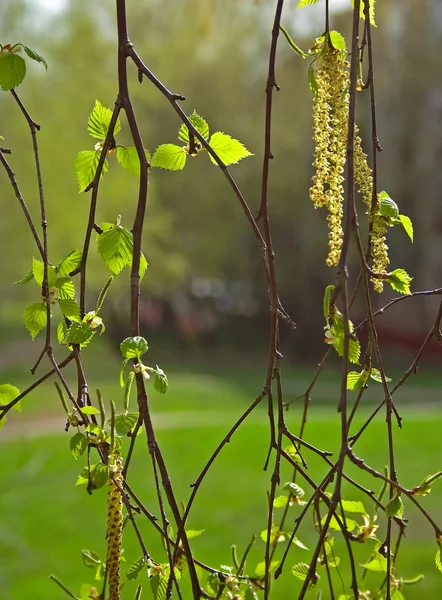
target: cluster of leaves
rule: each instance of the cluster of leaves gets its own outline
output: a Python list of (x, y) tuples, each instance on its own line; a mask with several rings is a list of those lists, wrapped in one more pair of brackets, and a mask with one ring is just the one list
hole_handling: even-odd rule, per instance
[[(185, 167), (188, 155), (195, 158), (207, 150), (188, 128), (184, 123), (180, 128), (178, 134), (178, 139), (186, 144), (183, 146), (179, 146), (175, 144), (163, 144), (159, 146), (152, 157), (151, 166), (173, 171), (181, 170)], [(242, 143), (226, 134), (221, 132), (216, 132), (209, 136), (209, 125), (203, 118), (195, 112), (189, 117), (189, 121), (202, 137), (214, 151), (225, 165), (230, 165), (238, 162), (242, 159), (252, 155)], [(209, 158), (214, 165), (219, 164), (210, 153)]]
[(47, 71), (48, 66), (44, 58), (36, 52), (24, 44), (18, 42), (12, 45), (10, 44), (0, 45), (0, 89), (4, 91), (9, 91), (19, 86), (26, 76), (26, 62), (20, 54), (24, 51), (29, 58), (43, 65)]
[[(325, 343), (333, 346), (340, 357), (344, 355), (345, 328), (344, 319), (342, 314), (332, 302), (332, 295), (336, 286), (330, 285), (326, 287), (324, 299), (324, 315), (326, 322), (325, 329)], [(350, 362), (358, 364), (361, 350), (359, 342), (353, 332), (354, 328), (352, 322), (348, 319), (348, 329), (350, 334), (348, 356)]]
[[(96, 175), (104, 142), (107, 136), (112, 118), (112, 111), (96, 99), (94, 107), (88, 121), (87, 131), (94, 138), (99, 140), (96, 144), (94, 150), (83, 150), (77, 153), (75, 167), (80, 193), (90, 189)], [(188, 156), (196, 157), (206, 150), (184, 123), (180, 128), (178, 138), (186, 145), (182, 147), (174, 144), (163, 144), (158, 147), (151, 160), (149, 152), (145, 150), (146, 158), (150, 167), (156, 167), (172, 171), (182, 170), (185, 166)], [(225, 165), (233, 164), (244, 158), (252, 155), (241, 142), (221, 132), (216, 132), (209, 138), (209, 126), (203, 118), (195, 112), (189, 118), (190, 122), (214, 151)], [(117, 143), (115, 137), (121, 130), (120, 118), (116, 118), (108, 153), (108, 158), (116, 153), (117, 159), (123, 168), (136, 177), (140, 177), (140, 161), (137, 149), (133, 147), (126, 147)], [(107, 172), (109, 167), (108, 160), (104, 159), (100, 175), (101, 179)], [(210, 159), (214, 165), (219, 164), (210, 153)]]

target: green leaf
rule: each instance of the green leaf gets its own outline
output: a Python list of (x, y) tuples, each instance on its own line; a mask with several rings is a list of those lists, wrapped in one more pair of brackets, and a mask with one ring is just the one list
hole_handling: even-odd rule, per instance
[[(87, 128), (90, 135), (97, 139), (104, 140), (107, 134), (112, 116), (112, 111), (103, 105), (100, 101), (96, 99), (94, 107), (90, 115)], [(121, 124), (119, 119), (117, 119), (113, 134), (115, 135), (121, 130)]]
[(140, 557), (135, 563), (133, 563), (126, 573), (126, 578), (129, 580), (135, 580), (146, 564), (145, 558), (144, 557)]
[(83, 550), (81, 551), (83, 563), (86, 567), (91, 568), (95, 568), (98, 566), (97, 565), (101, 564), (101, 560), (98, 554), (89, 550)]
[(56, 286), (59, 290), (58, 299), (67, 300), (65, 299), (75, 300), (75, 286), (71, 278), (63, 276), (64, 277), (59, 277), (56, 281)]
[(165, 600), (167, 589), (169, 577), (169, 568), (164, 568), (161, 573), (150, 578), (150, 584), (154, 600)]
[(391, 600), (405, 600), (405, 599), (401, 591), (397, 588), (395, 588), (392, 593), (391, 596)]
[(330, 31), (329, 35), (330, 41), (333, 47), (338, 50), (342, 51), (346, 51), (346, 44), (345, 40), (341, 34), (337, 31), (333, 30), (334, 31)]
[[(252, 155), (242, 143), (226, 134), (219, 132), (215, 132), (210, 139), (210, 145), (224, 164), (227, 165), (237, 163), (242, 159)], [(218, 164), (213, 157), (209, 155), (211, 162), (216, 165)]]
[(399, 219), (405, 231), (413, 243), (413, 235), (414, 237), (413, 231), (413, 227), (411, 219), (408, 216), (404, 215), (399, 215)]
[(93, 415), (98, 414), (100, 413), (99, 409), (93, 406), (89, 405), (82, 407), (81, 410), (82, 413), (88, 415)]
[(65, 337), (63, 343), (71, 345), (72, 344), (87, 344), (91, 339), (95, 333), (88, 324), (81, 321), (82, 322), (73, 322), (69, 328)]
[[(117, 149), (117, 159), (123, 168), (136, 177), (140, 177), (140, 161), (138, 155), (137, 149), (134, 147), (128, 147), (119, 146)], [(151, 158), (149, 153), (145, 150), (146, 157), (149, 163)]]
[(148, 351), (148, 344), (144, 337), (138, 336), (126, 338), (120, 345), (120, 349), (121, 353), (124, 358), (133, 358), (139, 361), (141, 357)]
[[(293, 566), (291, 570), (293, 575), (300, 580), (304, 582), (307, 577), (307, 576), (309, 569), (309, 565), (306, 564), (301, 562)], [(316, 574), (316, 582), (319, 578), (319, 575)]]
[(19, 280), (14, 282), (14, 285), (23, 285), (33, 280), (34, 279), (34, 275), (32, 271), (26, 275), (26, 276)]
[(306, 6), (314, 4), (318, 2), (318, 0), (299, 0), (298, 6), (297, 7), (298, 9), (303, 7)]
[(76, 301), (70, 297), (65, 299), (59, 299), (58, 301), (62, 312), (65, 317), (72, 319), (79, 318), (79, 308)]
[(442, 564), (441, 553), (441, 549), (439, 548), (435, 557), (435, 563), (437, 568), (441, 573), (442, 571)]
[(151, 166), (173, 171), (177, 171), (182, 170), (185, 166), (187, 158), (187, 154), (183, 148), (174, 144), (163, 144), (158, 147), (152, 157)]
[(360, 565), (364, 568), (370, 571), (381, 572), (387, 572), (387, 558), (377, 552), (375, 558), (371, 559), (368, 563)]
[[(101, 462), (91, 466), (91, 477), (94, 487), (94, 489), (98, 489), (102, 487), (107, 483), (108, 477), (108, 467)], [(76, 486), (88, 484), (88, 469), (86, 466), (78, 477), (76, 482)]]
[(388, 194), (384, 190), (378, 194), (379, 206), (379, 214), (385, 217), (395, 219), (399, 218), (399, 210), (398, 206), (395, 201), (390, 198)]
[(363, 388), (369, 376), (370, 371), (366, 371), (365, 368), (361, 373), (352, 371), (348, 373), (347, 378), (347, 389), (350, 390), (355, 391)]
[(387, 504), (385, 508), (386, 516), (390, 518), (396, 517), (403, 518), (404, 508), (403, 502), (401, 496), (396, 494)]
[[(265, 561), (261, 561), (257, 566), (255, 570), (255, 574), (259, 577), (263, 577), (265, 574)], [(269, 573), (271, 573), (275, 571), (278, 566), (280, 562), (279, 560), (275, 560), (270, 562), (269, 569)]]
[[(276, 526), (272, 526), (272, 528), (270, 534), (270, 542), (272, 545), (278, 543), (284, 542), (286, 538), (284, 532), (283, 532)], [(265, 530), (261, 531), (260, 535), (261, 539), (265, 542), (267, 541), (267, 534), (268, 532), (266, 528)]]
[(293, 544), (298, 547), (305, 550), (309, 550), (309, 548), (304, 545), (298, 538), (294, 537), (292, 541)]
[(330, 316), (330, 309), (331, 297), (335, 287), (334, 285), (330, 285), (325, 288), (325, 290), (323, 304), (324, 317), (327, 324), (329, 322)]
[(200, 536), (201, 535), (206, 531), (204, 530), (186, 530), (186, 535), (188, 539), (193, 539)]
[(25, 45), (20, 43), (20, 44), (24, 50), (28, 57), (44, 66), (47, 71), (48, 67), (47, 63), (44, 58), (35, 51)]
[[(375, 0), (369, 0), (369, 18), (371, 25), (376, 26), (375, 20), (374, 13)], [(360, 16), (365, 19), (365, 4), (364, 0), (361, 0), (360, 5)], [(354, 7), (354, 0), (352, 0), (352, 3)]]
[(110, 270), (114, 275), (118, 275), (124, 267), (132, 264), (133, 244), (133, 235), (129, 230), (119, 225), (115, 225), (102, 233), (97, 235), (97, 242), (98, 252)]
[[(341, 527), (338, 521), (335, 516), (332, 516), (329, 525), (330, 528), (337, 531), (342, 531)], [(353, 531), (357, 526), (357, 522), (354, 520), (347, 517), (346, 516), (345, 523), (348, 531)], [(321, 520), (321, 524), (324, 524), (327, 518), (326, 514)]]
[(364, 514), (367, 512), (362, 502), (358, 501), (354, 501), (342, 500), (342, 507), (345, 512)]
[(285, 38), (290, 47), (294, 50), (294, 52), (301, 56), (303, 58), (307, 57), (309, 55), (305, 53), (304, 53), (300, 47), (296, 45), (292, 38), (288, 32), (284, 27), (280, 25), (279, 27)]
[(76, 460), (83, 454), (88, 445), (88, 441), (86, 437), (82, 432), (78, 432), (71, 438), (70, 443), (70, 449), (73, 456)]
[(44, 302), (40, 303), (34, 303), (30, 304), (25, 308), (24, 317), (24, 323), (30, 334), (32, 339), (35, 339), (36, 335), (46, 326), (47, 322), (47, 317), (46, 306)]
[(410, 288), (410, 284), (413, 278), (409, 276), (405, 270), (401, 269), (396, 269), (390, 273), (387, 279), (388, 282), (394, 290), (402, 294), (411, 294)]
[[(371, 369), (370, 378), (377, 382), (382, 383), (382, 378), (381, 374), (379, 370), (375, 368), (373, 368)], [(388, 382), (392, 381), (392, 379), (386, 376), (385, 377), (386, 382)]]
[(158, 367), (158, 365), (157, 364), (156, 370), (156, 374), (154, 382), (154, 389), (160, 393), (160, 394), (164, 394), (167, 392), (168, 388), (168, 380), (167, 376), (163, 370)]
[(287, 496), (282, 495), (277, 497), (274, 500), (273, 507), (276, 508), (282, 508), (286, 506), (289, 500)]
[[(42, 285), (44, 276), (44, 265), (43, 261), (38, 260), (33, 257), (32, 262), (32, 270), (36, 283), (40, 286)], [(48, 286), (51, 287), (55, 286), (56, 282), (56, 274), (55, 269), (52, 265), (48, 265)]]
[(0, 87), (4, 92), (18, 87), (22, 82), (26, 74), (26, 65), (24, 59), (17, 54), (10, 52), (2, 52), (0, 55)]
[(140, 264), (139, 269), (140, 281), (142, 280), (144, 276), (148, 266), (148, 264), (145, 257), (143, 253), (141, 251), (140, 258)]
[[(195, 111), (189, 116), (189, 120), (196, 130), (201, 134), (203, 138), (207, 141), (209, 137), (209, 127), (206, 121), (199, 115)], [(178, 138), (185, 143), (189, 143), (190, 140), (189, 135), (189, 130), (187, 126), (183, 123), (179, 129)], [(198, 143), (199, 144), (198, 140), (194, 140)]]
[[(94, 180), (100, 158), (101, 152), (100, 150), (84, 150), (77, 153), (75, 161), (75, 168), (77, 179), (79, 186), (79, 193), (84, 192)], [(105, 158), (100, 176), (100, 180), (108, 172), (108, 162)]]
[(287, 490), (293, 495), (300, 498), (304, 497), (305, 493), (305, 491), (301, 487), (296, 484), (292, 482), (286, 482), (282, 487), (282, 489)]
[(81, 251), (77, 250), (72, 250), (58, 265), (56, 268), (57, 273), (60, 277), (63, 276), (68, 276), (72, 272), (80, 265), (82, 257)]
[(64, 320), (63, 320), (58, 323), (57, 328), (57, 339), (60, 344), (64, 343), (64, 340), (68, 329), (66, 324)]
[[(2, 384), (0, 387), (0, 404), (8, 404), (20, 395), (20, 392), (18, 388), (10, 384)], [(20, 401), (15, 404), (13, 408), (19, 412), (21, 412), (21, 403)]]
[[(138, 419), (138, 413), (123, 413), (115, 416), (115, 431), (117, 435), (121, 437), (125, 436), (128, 432), (132, 430), (136, 423)], [(110, 424), (111, 420), (109, 418), (108, 423)]]

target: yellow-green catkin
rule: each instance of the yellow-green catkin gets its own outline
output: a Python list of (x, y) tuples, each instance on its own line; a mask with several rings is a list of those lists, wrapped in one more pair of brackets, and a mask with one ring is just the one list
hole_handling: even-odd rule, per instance
[(313, 164), (316, 170), (310, 190), (310, 197), (316, 207), (326, 206), (329, 213), (327, 218), (329, 229), (329, 254), (326, 261), (329, 266), (337, 265), (340, 257), (343, 233), (342, 225), (344, 190), (343, 186), (348, 124), (348, 106), (349, 102), (348, 87), (349, 83), (348, 70), (348, 65), (345, 52), (334, 49), (328, 42), (319, 58), (315, 77), (318, 89), (314, 99), (314, 125), (315, 159)]
[[(385, 220), (381, 215), (377, 214), (378, 206), (373, 204), (373, 183), (372, 170), (368, 167), (367, 157), (362, 148), (362, 142), (356, 126), (355, 134), (354, 155), (355, 179), (358, 186), (361, 197), (367, 207), (367, 214), (370, 215), (371, 226), (370, 235), (370, 241), (373, 259), (372, 270), (375, 274), (383, 275), (387, 272), (387, 268), (390, 261), (388, 255), (388, 248), (386, 241), (387, 224)], [(374, 290), (380, 293), (383, 291), (383, 280), (372, 276), (371, 280)]]
[(123, 480), (122, 473), (123, 463), (118, 451), (114, 451), (109, 460), (109, 471), (107, 505), (107, 567), (109, 586), (109, 600), (120, 600), (120, 568), (122, 544), (123, 520), (123, 507), (122, 498), (120, 490), (123, 486)]

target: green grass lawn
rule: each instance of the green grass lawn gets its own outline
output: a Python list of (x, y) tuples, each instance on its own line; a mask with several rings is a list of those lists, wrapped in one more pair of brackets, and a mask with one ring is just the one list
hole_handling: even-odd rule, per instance
[[(93, 573), (82, 565), (81, 550), (85, 548), (105, 555), (105, 490), (98, 490), (90, 497), (82, 487), (73, 487), (86, 459), (74, 460), (69, 451), (70, 433), (64, 433), (65, 418), (49, 382), (24, 401), (22, 416), (14, 413), (4, 429), (5, 440), (0, 445), (3, 460), (0, 475), (0, 600), (46, 599), (57, 600), (66, 597), (47, 577), (52, 572), (78, 595), (83, 583), (93, 583)], [(231, 563), (231, 545), (236, 544), (240, 554), (255, 533), (257, 538), (246, 570), (253, 573), (258, 562), (263, 561), (264, 545), (258, 535), (266, 526), (266, 491), (269, 487), (270, 473), (263, 470), (269, 439), (265, 405), (257, 408), (224, 449), (201, 487), (189, 524), (190, 529), (205, 529), (204, 534), (192, 541), (196, 557), (216, 567)], [(194, 369), (169, 369), (170, 392), (164, 397), (152, 392), (151, 399), (159, 439), (178, 499), (187, 502), (190, 487), (219, 441), (260, 390), (262, 382), (255, 368), (223, 368), (221, 375), (215, 368), (206, 368), (203, 373)], [(411, 385), (404, 389), (403, 430), (395, 429), (398, 476), (406, 487), (418, 485), (426, 475), (442, 469), (441, 437), (442, 413), (435, 408), (428, 413), (416, 407), (416, 403), (427, 404), (437, 393), (437, 387), (422, 388)], [(425, 576), (421, 584), (403, 589), (405, 599), (438, 598), (442, 596), (442, 574), (435, 569), (434, 560), (437, 548), (433, 531), (415, 508), (405, 501), (405, 516), (411, 520), (397, 565), (400, 577), (411, 578), (422, 572)], [(333, 408), (338, 394), (338, 380), (328, 374), (314, 396), (307, 429), (307, 441), (336, 453), (339, 443), (339, 416)], [(145, 438), (140, 436), (128, 480), (152, 513), (159, 514)], [(385, 419), (381, 414), (355, 448), (356, 453), (379, 471), (387, 462)], [(292, 546), (286, 570), (273, 587), (272, 600), (296, 599), (300, 585), (290, 572), (290, 567), (299, 562), (309, 562), (310, 552)], [(120, 411), (122, 406), (122, 394), (117, 381), (108, 380), (106, 364), (101, 366), (94, 381), (107, 400), (114, 399)], [(167, 561), (160, 538), (142, 517), (137, 517), (149, 551), (156, 561)], [(284, 378), (288, 399), (303, 393), (310, 372), (294, 371)], [(436, 482), (434, 492), (421, 500), (441, 527), (441, 483)], [(127, 569), (140, 555), (138, 543), (129, 527), (124, 543)], [(306, 454), (309, 475), (317, 482), (325, 472), (320, 458)], [(297, 535), (311, 550), (314, 546), (315, 534), (310, 517)], [(380, 483), (351, 466), (348, 471), (369, 489), (379, 489)], [(353, 546), (358, 565), (367, 562), (374, 542)], [(21, 372), (7, 371), (1, 378), (22, 388), (28, 383)], [(301, 411), (296, 404), (287, 414), (287, 422), (296, 434)], [(59, 414), (59, 423), (50, 420), (50, 429), (56, 426), (58, 430), (39, 438), (46, 417)], [(336, 547), (342, 558), (341, 574), (347, 584), (348, 574), (342, 542), (338, 533)], [(369, 511), (369, 500), (346, 484), (345, 498), (362, 500)], [(372, 402), (380, 400), (381, 387), (373, 383), (368, 396)], [(131, 581), (123, 591), (123, 599), (134, 599), (135, 585)], [(323, 599), (328, 598), (325, 571), (320, 570)], [(287, 528), (288, 532), (301, 509), (293, 506)], [(147, 585), (143, 597), (151, 598), (147, 577), (139, 579)], [(282, 483), (291, 478), (291, 469), (284, 468)], [(383, 578), (372, 574), (367, 581), (375, 584)], [(111, 372), (115, 372), (116, 359), (109, 359)], [(385, 529), (382, 523), (378, 539), (383, 539)], [(363, 414), (368, 414), (368, 407), (362, 407)], [(354, 423), (355, 431), (362, 421)]]

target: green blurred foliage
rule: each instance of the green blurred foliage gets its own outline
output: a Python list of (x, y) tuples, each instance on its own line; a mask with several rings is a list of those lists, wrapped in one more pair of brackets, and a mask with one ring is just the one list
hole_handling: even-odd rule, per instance
[[(187, 96), (183, 106), (189, 115), (195, 109), (208, 120), (212, 131), (224, 131), (243, 142), (255, 156), (230, 168), (254, 213), (259, 208), (266, 78), (272, 6), (256, 1), (157, 0), (129, 5), (130, 38), (148, 66), (171, 91)], [(35, 3), (5, 0), (0, 8), (2, 44), (22, 40), (42, 54), (50, 65), (47, 73), (37, 65), (28, 65), (28, 76), (18, 92), (35, 120), (43, 126), (39, 138), (47, 204), (51, 261), (56, 262), (75, 247), (81, 250), (90, 194), (78, 195), (73, 164), (77, 151), (94, 148), (85, 126), (96, 97), (111, 108), (117, 92), (114, 5), (104, 1), (70, 0), (62, 11), (45, 11)], [(374, 34), (380, 141), (385, 150), (379, 157), (379, 185), (398, 203), (401, 213), (410, 215), (416, 227), (415, 245), (406, 244), (401, 232), (389, 232), (393, 268), (402, 267), (415, 277), (414, 286), (435, 287), (440, 267), (440, 219), (437, 215), (441, 137), (436, 126), (442, 119), (438, 105), (441, 79), (434, 76), (442, 62), (437, 48), (442, 34), (439, 3), (433, 0), (421, 7), (412, 0), (379, 3)], [(267, 310), (266, 288), (257, 244), (236, 199), (218, 169), (201, 155), (179, 173), (151, 172), (143, 248), (150, 266), (142, 286), (152, 295), (166, 298), (173, 289), (185, 288), (191, 277), (217, 277), (225, 281), (247, 281), (263, 312)], [(271, 173), (269, 195), (280, 292), (284, 303), (297, 321), (302, 314), (301, 340), (309, 337), (319, 311), (324, 286), (334, 280), (334, 272), (325, 266), (327, 230), (323, 211), (314, 211), (307, 196), (312, 172), (311, 96), (307, 83), (307, 62), (296, 56), (281, 37), (277, 58), (277, 81), (281, 88), (274, 96)], [(2, 287), (27, 273), (35, 247), (3, 171), (0, 175), (0, 253), (10, 257), (2, 263)], [(13, 152), (10, 160), (27, 203), (38, 223), (38, 205), (29, 131), (10, 95), (0, 94), (0, 132)], [(131, 90), (146, 149), (152, 153), (159, 144), (175, 140), (180, 121), (160, 92), (146, 80), (139, 85), (136, 69), (131, 67)], [(123, 225), (130, 229), (137, 199), (137, 180), (118, 166), (114, 157), (100, 190), (97, 221), (113, 222), (120, 213)], [(323, 22), (319, 5), (296, 11), (296, 2), (287, 3), (283, 23), (306, 50), (322, 32)], [(90, 253), (88, 282), (92, 289), (99, 289), (109, 275), (95, 252)], [(419, 312), (409, 304), (402, 309), (417, 327), (425, 325), (431, 314), (432, 300), (420, 304)], [(368, 94), (363, 95), (358, 116), (367, 151), (370, 137)], [(349, 13), (333, 13), (333, 27), (348, 36)], [(127, 125), (122, 117), (121, 143), (130, 143)], [(29, 294), (8, 289), (3, 297)], [(123, 274), (116, 288), (127, 285), (128, 273)]]

